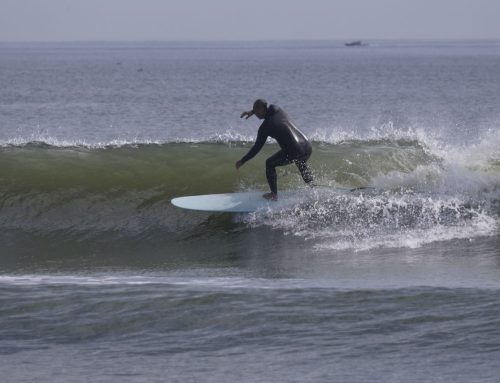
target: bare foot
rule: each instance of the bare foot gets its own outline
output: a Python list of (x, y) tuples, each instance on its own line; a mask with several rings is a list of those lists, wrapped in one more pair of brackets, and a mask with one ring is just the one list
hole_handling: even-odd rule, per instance
[(278, 197), (277, 194), (276, 194), (272, 192), (268, 193), (264, 193), (262, 197), (267, 200), (277, 201)]

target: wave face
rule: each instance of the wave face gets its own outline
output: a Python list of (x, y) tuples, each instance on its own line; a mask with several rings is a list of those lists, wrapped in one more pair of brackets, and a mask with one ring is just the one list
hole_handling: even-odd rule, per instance
[[(56, 146), (41, 142), (4, 145), (0, 151), (0, 203), (1, 209), (0, 224), (4, 231), (35, 234), (43, 238), (85, 241), (106, 238), (141, 240), (156, 238), (166, 242), (197, 235), (203, 222), (212, 222), (202, 228), (207, 236), (213, 231), (263, 227), (314, 240), (311, 244), (315, 248), (364, 250), (374, 247), (416, 247), (434, 241), (490, 235), (496, 231), (499, 208), (500, 163), (490, 138), (467, 151), (440, 151), (417, 139), (387, 139), (347, 140), (336, 142), (316, 141), (310, 163), (315, 173), (316, 183), (326, 186), (345, 185), (354, 187), (371, 186), (375, 188), (342, 195), (327, 187), (315, 194), (315, 200), (298, 201), (292, 208), (281, 211), (262, 212), (230, 218), (223, 215), (182, 211), (171, 206), (170, 199), (176, 196), (267, 189), (264, 173), (264, 159), (278, 148), (268, 144), (262, 153), (238, 172), (234, 168), (234, 162), (245, 154), (252, 143), (239, 141), (183, 142), (156, 144), (129, 144), (98, 147), (78, 146)], [(279, 186), (282, 190), (300, 187), (304, 184), (294, 166), (279, 168)]]

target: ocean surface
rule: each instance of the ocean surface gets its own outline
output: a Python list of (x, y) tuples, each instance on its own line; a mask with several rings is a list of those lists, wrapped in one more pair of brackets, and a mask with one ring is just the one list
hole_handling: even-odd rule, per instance
[[(0, 43), (0, 377), (10, 382), (500, 382), (500, 41), (377, 41), (365, 47), (345, 47), (341, 41), (301, 42)], [(238, 118), (258, 97), (280, 105), (314, 144), (310, 164), (320, 191), (313, 193), (305, 187), (295, 166), (278, 169), (279, 190), (303, 190), (303, 196), (285, 209), (264, 209), (251, 214), (221, 214), (187, 211), (173, 207), (169, 201), (176, 196), (267, 189), (264, 171), (265, 159), (279, 149), (272, 139), (256, 157), (237, 172), (233, 165), (251, 148), (260, 120)], [(335, 186), (372, 187), (345, 194), (337, 193)]]

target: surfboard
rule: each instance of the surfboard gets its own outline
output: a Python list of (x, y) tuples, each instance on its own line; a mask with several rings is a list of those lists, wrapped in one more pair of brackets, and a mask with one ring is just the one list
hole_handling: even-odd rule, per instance
[[(178, 197), (171, 200), (172, 204), (177, 207), (190, 210), (217, 212), (240, 213), (246, 213), (253, 212), (264, 209), (280, 209), (292, 206), (304, 199), (305, 195), (317, 190), (316, 188), (312, 189), (307, 189), (292, 191), (283, 191), (279, 193), (279, 197), (277, 201), (270, 201), (263, 198), (264, 191), (258, 191), (231, 193), (202, 195)], [(330, 191), (334, 190), (340, 193), (346, 193), (354, 190), (350, 188), (329, 188)]]
[(262, 196), (265, 192), (241, 192), (239, 193), (231, 193), (187, 196), (175, 198), (171, 200), (172, 204), (180, 208), (191, 210), (218, 212), (245, 213), (252, 212), (266, 208), (275, 208), (282, 207), (286, 197), (280, 193), (280, 198), (276, 201), (271, 201), (265, 200)]

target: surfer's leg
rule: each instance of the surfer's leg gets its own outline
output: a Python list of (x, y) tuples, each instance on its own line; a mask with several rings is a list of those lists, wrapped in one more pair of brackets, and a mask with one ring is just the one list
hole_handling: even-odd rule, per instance
[(313, 178), (312, 173), (305, 160), (296, 160), (295, 163), (298, 168), (301, 175), (305, 183), (311, 186), (313, 186)]
[(302, 149), (303, 154), (297, 157), (294, 161), (305, 183), (311, 186), (314, 186), (312, 173), (310, 169), (307, 164), (307, 160), (308, 160), (312, 152), (312, 148), (310, 144), (306, 143)]
[(292, 162), (288, 157), (284, 151), (280, 150), (280, 151), (276, 153), (270, 157), (266, 160), (266, 175), (268, 183), (272, 193), (277, 194), (277, 180), (276, 167), (286, 165)]

